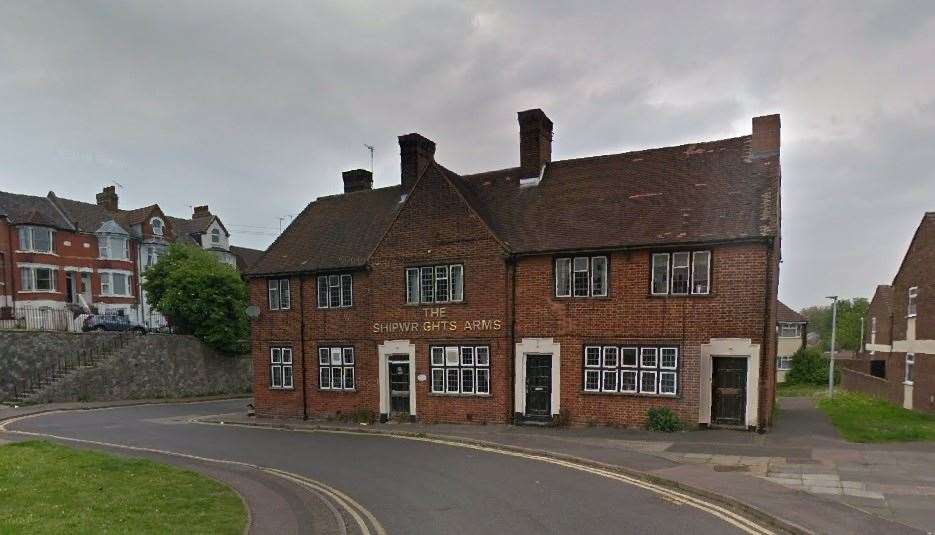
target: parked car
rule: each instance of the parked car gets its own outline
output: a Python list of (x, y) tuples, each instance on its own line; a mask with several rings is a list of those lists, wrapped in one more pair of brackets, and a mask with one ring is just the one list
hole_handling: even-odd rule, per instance
[(128, 331), (143, 334), (147, 332), (146, 327), (132, 320), (127, 316), (112, 314), (104, 315), (89, 315), (84, 321), (82, 328), (83, 332), (94, 331)]

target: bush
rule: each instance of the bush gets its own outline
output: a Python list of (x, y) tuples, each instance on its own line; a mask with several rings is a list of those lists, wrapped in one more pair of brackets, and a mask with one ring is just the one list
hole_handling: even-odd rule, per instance
[[(805, 347), (796, 352), (793, 356), (792, 363), (792, 367), (789, 371), (786, 377), (786, 382), (796, 384), (807, 384), (822, 385), (827, 384), (828, 378), (828, 372), (830, 359), (824, 356), (821, 350), (815, 347)], [(840, 370), (835, 370), (835, 383), (840, 383)]]
[(682, 430), (683, 424), (675, 414), (668, 408), (653, 408), (648, 411), (648, 420), (647, 427), (650, 431), (661, 432), (674, 432)]

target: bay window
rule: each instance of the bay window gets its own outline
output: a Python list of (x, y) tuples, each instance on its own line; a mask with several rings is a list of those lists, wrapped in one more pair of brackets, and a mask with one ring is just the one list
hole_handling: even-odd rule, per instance
[(608, 295), (608, 260), (606, 256), (579, 256), (575, 257), (556, 258), (555, 263), (555, 297), (604, 297)]
[(126, 237), (108, 236), (98, 236), (99, 254), (100, 258), (105, 259), (112, 259), (125, 260), (129, 259), (129, 241)]
[(54, 232), (51, 228), (31, 226), (22, 226), (18, 228), (19, 246), (19, 250), (26, 252), (53, 253)]
[(406, 304), (462, 302), (464, 295), (463, 284), (463, 273), (464, 269), (462, 263), (436, 266), (412, 267), (406, 269)]
[(669, 253), (656, 253), (651, 256), (651, 295), (707, 295), (710, 291), (710, 251), (697, 251), (691, 252), (684, 251)]

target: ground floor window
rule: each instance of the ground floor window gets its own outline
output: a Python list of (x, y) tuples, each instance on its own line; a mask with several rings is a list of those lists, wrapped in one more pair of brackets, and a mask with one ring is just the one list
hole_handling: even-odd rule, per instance
[(914, 380), (914, 371), (915, 355), (910, 353), (905, 355), (905, 382), (908, 384), (913, 384)]
[(319, 347), (319, 388), (323, 390), (354, 390), (356, 387), (354, 347)]
[(271, 350), (271, 366), (270, 370), (271, 384), (271, 388), (278, 389), (293, 389), (293, 358), (292, 349), (287, 347), (273, 347)]
[(585, 346), (584, 355), (584, 366), (583, 389), (587, 392), (622, 393), (631, 394), (652, 394), (670, 396), (676, 395), (678, 389), (679, 351), (678, 347), (636, 346), (594, 346)]
[(781, 356), (777, 357), (777, 370), (791, 370), (793, 358), (790, 354), (785, 356)]
[(431, 387), (433, 393), (479, 395), (488, 395), (490, 391), (490, 355), (489, 346), (432, 346), (430, 350), (431, 356)]

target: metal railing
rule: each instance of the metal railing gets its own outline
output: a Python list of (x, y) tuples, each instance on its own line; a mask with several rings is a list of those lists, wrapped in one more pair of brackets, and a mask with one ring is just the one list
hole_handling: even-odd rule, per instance
[(66, 309), (56, 309), (45, 307), (0, 307), (0, 330), (54, 331), (59, 332), (81, 332), (80, 320), (72, 310)]

